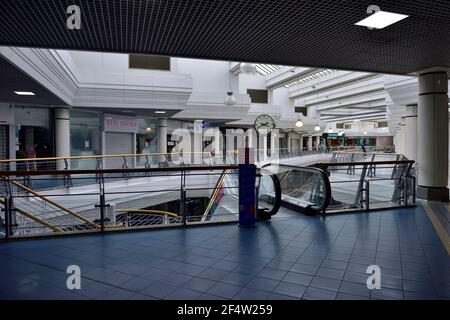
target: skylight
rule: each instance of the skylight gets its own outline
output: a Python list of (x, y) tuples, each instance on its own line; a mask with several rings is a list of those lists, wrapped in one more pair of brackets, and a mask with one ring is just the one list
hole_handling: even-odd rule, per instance
[(266, 76), (271, 73), (281, 68), (281, 66), (280, 65), (264, 64), (255, 64), (256, 69), (257, 73), (258, 73), (263, 76)]
[(379, 11), (375, 13), (359, 22), (355, 24), (359, 26), (364, 26), (369, 28), (382, 29), (386, 27), (402, 20), (408, 17), (408, 15), (406, 15), (394, 13), (382, 11)]

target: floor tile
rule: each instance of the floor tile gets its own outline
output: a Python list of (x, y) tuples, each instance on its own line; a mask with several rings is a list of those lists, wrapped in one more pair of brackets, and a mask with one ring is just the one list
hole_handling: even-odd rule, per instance
[(332, 300), (336, 299), (337, 293), (337, 292), (330, 291), (322, 289), (312, 287), (308, 287), (305, 293), (304, 294), (303, 299), (308, 300)]
[(281, 282), (273, 289), (273, 293), (289, 296), (300, 299), (303, 295), (307, 287), (305, 286), (292, 283), (285, 282)]
[(297, 284), (308, 286), (312, 280), (314, 276), (293, 272), (288, 272), (284, 278), (282, 280), (283, 282), (287, 282)]
[(316, 276), (317, 277), (314, 277), (310, 284), (310, 288), (311, 287), (328, 290), (333, 291), (338, 291), (341, 281), (339, 280), (332, 279), (320, 277)]
[(200, 278), (194, 278), (192, 279), (186, 283), (185, 283), (183, 287), (194, 290), (195, 291), (201, 292), (205, 292), (209, 289), (214, 285), (216, 284), (216, 281)]
[(222, 297), (227, 299), (231, 299), (243, 288), (238, 286), (222, 283), (217, 283), (211, 287), (207, 292), (209, 294), (216, 296)]
[(265, 300), (269, 295), (269, 293), (267, 292), (249, 288), (244, 288), (232, 299), (239, 300)]
[(279, 281), (265, 278), (258, 277), (254, 277), (252, 281), (247, 284), (247, 287), (254, 289), (270, 292), (272, 292), (274, 288), (278, 285)]

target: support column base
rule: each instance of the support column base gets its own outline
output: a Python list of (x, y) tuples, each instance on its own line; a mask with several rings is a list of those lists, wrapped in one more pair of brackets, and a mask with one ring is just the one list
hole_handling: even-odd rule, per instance
[(421, 199), (436, 201), (441, 201), (448, 202), (449, 200), (449, 189), (445, 187), (428, 187), (418, 186), (417, 189), (417, 197)]

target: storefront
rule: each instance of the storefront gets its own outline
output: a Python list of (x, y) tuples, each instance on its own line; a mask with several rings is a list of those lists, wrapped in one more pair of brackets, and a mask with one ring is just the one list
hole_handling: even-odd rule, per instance
[[(106, 155), (137, 154), (148, 154), (157, 152), (156, 125), (156, 119), (136, 116), (132, 116), (75, 110), (71, 110), (70, 117), (71, 156), (92, 156), (106, 154)], [(106, 165), (111, 166), (121, 166), (123, 162), (121, 158), (108, 158)], [(71, 163), (78, 163), (77, 167), (84, 166), (80, 163), (86, 164), (96, 160), (79, 160)], [(137, 165), (146, 160), (137, 158)], [(89, 166), (95, 165), (93, 163), (89, 163)]]
[(16, 159), (31, 158), (40, 158), (53, 157), (54, 153), (53, 114), (53, 110), (48, 108), (44, 108), (21, 106), (15, 105), (13, 109), (13, 114), (15, 129), (14, 138), (15, 136), (15, 141), (14, 146)]

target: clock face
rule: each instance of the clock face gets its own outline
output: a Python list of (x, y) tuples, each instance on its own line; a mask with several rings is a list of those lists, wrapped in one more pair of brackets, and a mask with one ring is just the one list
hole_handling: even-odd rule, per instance
[(268, 134), (276, 127), (274, 119), (271, 116), (264, 114), (257, 117), (254, 124), (255, 130), (256, 130), (261, 134)]

